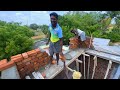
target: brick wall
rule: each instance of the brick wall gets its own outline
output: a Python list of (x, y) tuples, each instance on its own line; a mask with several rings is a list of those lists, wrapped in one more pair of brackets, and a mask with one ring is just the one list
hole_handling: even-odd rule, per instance
[(49, 63), (50, 58), (48, 54), (49, 53), (44, 52), (46, 51), (41, 51), (38, 49), (34, 49), (36, 50), (33, 50), (20, 54), (13, 56), (12, 56), (10, 61), (8, 62), (7, 63), (7, 59), (1, 60), (0, 63), (0, 71), (2, 71), (11, 67), (15, 65), (17, 66), (18, 71), (21, 78), (22, 79), (24, 79), (26, 75), (30, 75), (33, 71), (36, 71), (40, 68), (44, 66)]
[[(92, 79), (104, 79), (108, 65), (109, 61), (101, 58), (97, 57), (97, 65), (95, 71), (94, 78)], [(89, 71), (90, 69), (89, 74), (89, 79), (93, 78), (92, 77), (94, 64), (94, 59), (93, 61), (94, 56), (90, 55), (90, 66)], [(113, 62), (110, 70), (109, 71), (107, 78), (108, 79), (110, 79), (110, 77), (112, 73), (112, 71), (115, 69), (113, 68), (119, 64)], [(86, 58), (85, 63), (85, 70), (86, 72), (85, 71), (87, 77), (88, 63), (88, 57), (84, 57)], [(80, 64), (80, 71), (84, 77), (84, 64), (82, 64), (84, 63)], [(83, 56), (82, 54), (79, 58), (82, 62), (83, 60)]]
[[(91, 48), (93, 47), (92, 42), (93, 44), (93, 37), (92, 40), (90, 37), (86, 37), (86, 40), (84, 42), (75, 37), (73, 37), (68, 40), (70, 40), (69, 45), (70, 45), (70, 49), (76, 49), (80, 47), (81, 48), (88, 48), (89, 46), (89, 44)], [(91, 40), (91, 44), (90, 44), (90, 40)]]

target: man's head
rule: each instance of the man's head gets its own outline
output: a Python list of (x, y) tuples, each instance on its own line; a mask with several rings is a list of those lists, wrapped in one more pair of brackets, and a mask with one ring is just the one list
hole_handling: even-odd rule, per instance
[(71, 32), (71, 33), (75, 33), (77, 30), (76, 29), (72, 29)]
[(58, 20), (58, 14), (54, 12), (50, 14), (50, 18), (52, 26), (55, 27), (56, 27)]

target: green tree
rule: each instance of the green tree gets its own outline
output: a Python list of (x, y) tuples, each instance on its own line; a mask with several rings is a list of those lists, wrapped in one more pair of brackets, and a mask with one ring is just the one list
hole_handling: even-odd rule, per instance
[(34, 30), (38, 30), (37, 29), (39, 26), (37, 24), (33, 23), (32, 25), (31, 23), (29, 27)]
[[(25, 26), (20, 26), (19, 24), (13, 23), (6, 23), (3, 25), (4, 22), (1, 22), (0, 20), (0, 60), (7, 58), (9, 61), (10, 59), (10, 57), (17, 54), (20, 54), (27, 51), (32, 49), (33, 41), (31, 38), (34, 34), (32, 30), (29, 28)], [(3, 26), (1, 26), (2, 23)]]
[(48, 26), (46, 25), (40, 25), (39, 28), (45, 35), (48, 33)]

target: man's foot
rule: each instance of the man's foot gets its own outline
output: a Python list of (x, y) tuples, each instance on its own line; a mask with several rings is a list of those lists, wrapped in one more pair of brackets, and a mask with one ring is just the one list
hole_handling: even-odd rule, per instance
[(57, 60), (57, 65), (59, 65), (59, 62)]
[(51, 64), (52, 62), (52, 64), (56, 64), (56, 60), (52, 60)]

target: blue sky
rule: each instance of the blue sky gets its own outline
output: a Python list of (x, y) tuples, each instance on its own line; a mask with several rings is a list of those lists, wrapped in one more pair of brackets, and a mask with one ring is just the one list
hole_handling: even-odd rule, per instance
[[(59, 14), (59, 15), (63, 15), (67, 13), (69, 11), (0, 11), (0, 20), (8, 22), (14, 21), (15, 22), (22, 22), (22, 25), (29, 25), (33, 23), (35, 23), (39, 25), (43, 25), (44, 24), (49, 25), (50, 21), (50, 19), (49, 15), (51, 12), (55, 12)], [(113, 19), (112, 22), (113, 23), (115, 23)], [(87, 12), (89, 12), (88, 10)]]
[(0, 20), (8, 22), (14, 21), (15, 22), (22, 22), (22, 25), (27, 25), (25, 24), (30, 25), (31, 23), (35, 23), (39, 25), (47, 24), (47, 26), (50, 22), (50, 18), (49, 15), (51, 12), (55, 12), (59, 14), (60, 15), (64, 15), (64, 14), (68, 12), (66, 11), (0, 11)]

